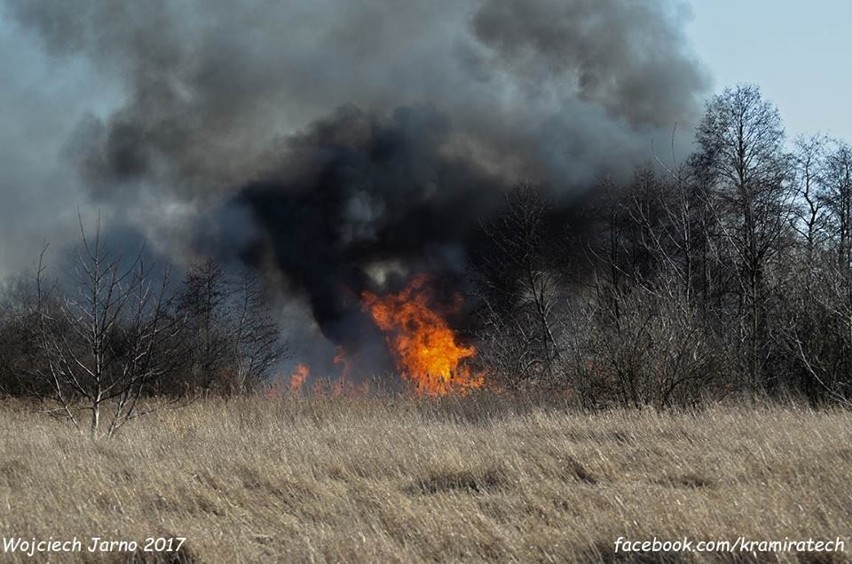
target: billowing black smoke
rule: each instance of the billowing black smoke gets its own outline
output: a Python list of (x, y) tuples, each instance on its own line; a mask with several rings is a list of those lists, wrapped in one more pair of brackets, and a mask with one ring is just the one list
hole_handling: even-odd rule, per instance
[(228, 205), (228, 212), (232, 206), (248, 208), (259, 231), (241, 250), (246, 259), (261, 266), (268, 252), (293, 289), (308, 296), (315, 320), (330, 339), (351, 345), (364, 330), (360, 323), (360, 294), (382, 281), (387, 288), (388, 279), (413, 273), (429, 273), (436, 279), (444, 280), (462, 272), (466, 244), (480, 219), (488, 216), (506, 188), (505, 181), (451, 151), (452, 128), (447, 118), (429, 107), (398, 108), (389, 116), (369, 115), (353, 107), (344, 107), (312, 126), (310, 130), (291, 139), (286, 150), (287, 157), (277, 178), (247, 185)]
[[(413, 272), (430, 272), (442, 280), (460, 276), (472, 231), (500, 204), (501, 193), (519, 181), (546, 185), (556, 202), (573, 203), (603, 175), (624, 175), (651, 156), (653, 142), (668, 146), (671, 128), (678, 122), (684, 131), (697, 115), (707, 81), (688, 53), (680, 30), (685, 12), (679, 0), (434, 0), (429, 2), (304, 0), (290, 2), (210, 0), (123, 2), (108, 0), (3, 0), (1, 16), (15, 22), (21, 51), (53, 61), (79, 61), (92, 103), (70, 105), (64, 97), (83, 96), (71, 87), (50, 99), (57, 111), (28, 112), (28, 121), (45, 120), (44, 129), (73, 132), (63, 139), (62, 164), (75, 167), (50, 186), (57, 194), (75, 191), (112, 222), (137, 227), (160, 253), (179, 265), (200, 252), (256, 264), (287, 295), (306, 298), (313, 319), (330, 340), (350, 343), (361, 330), (356, 297), (363, 290), (378, 286), (386, 289)], [(4, 175), (16, 181), (7, 191), (19, 195), (44, 179), (28, 172), (29, 160), (19, 159)], [(43, 239), (43, 226), (57, 223), (47, 204), (41, 221), (29, 220), (33, 251)]]

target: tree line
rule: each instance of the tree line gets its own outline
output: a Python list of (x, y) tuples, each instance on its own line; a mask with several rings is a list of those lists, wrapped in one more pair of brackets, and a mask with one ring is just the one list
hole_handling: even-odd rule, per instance
[[(505, 195), (501, 211), (481, 224), (469, 253), (467, 268), (479, 362), (498, 389), (519, 394), (544, 392), (569, 398), (585, 408), (695, 405), (708, 399), (790, 397), (815, 405), (851, 403), (852, 387), (852, 149), (847, 143), (818, 136), (800, 137), (787, 144), (779, 112), (754, 85), (740, 85), (711, 98), (697, 131), (694, 153), (680, 162), (659, 160), (637, 169), (628, 183), (604, 179), (572, 217), (540, 187), (524, 183)], [(109, 251), (100, 234), (81, 231), (82, 245), (61, 278), (50, 280), (40, 259), (34, 275), (8, 283), (0, 301), (0, 394), (41, 399), (52, 411), (96, 435), (109, 435), (151, 408), (147, 398), (156, 397), (178, 404), (201, 394), (234, 395), (258, 389), (287, 354), (275, 310), (257, 272), (246, 268), (224, 269), (213, 260), (201, 260), (179, 280), (147, 261), (143, 252), (132, 258)], [(90, 416), (80, 421), (81, 405)]]
[(692, 404), (711, 398), (795, 397), (813, 404), (840, 403), (849, 406), (852, 390), (852, 149), (847, 143), (819, 136), (799, 137), (788, 147), (779, 112), (754, 85), (739, 85), (712, 97), (697, 130), (695, 152), (680, 163), (665, 164), (661, 159), (635, 171), (632, 181), (621, 187), (605, 180), (584, 215), (594, 218), (593, 235), (572, 233), (571, 220), (562, 220), (541, 190), (525, 184), (506, 196), (501, 215), (482, 226), (484, 244), (471, 258), (472, 279), (481, 303), (478, 332), (483, 359), (507, 388), (556, 387), (585, 405), (666, 406)]
[(7, 286), (0, 310), (0, 394), (39, 399), (46, 404), (47, 411), (68, 419), (76, 427), (89, 430), (93, 436), (112, 435), (128, 422), (154, 409), (185, 403), (201, 395), (213, 394), (229, 396), (254, 390), (267, 379), (274, 366), (287, 352), (271, 302), (256, 272), (243, 268), (227, 271), (211, 259), (201, 260), (179, 281), (172, 280), (171, 273), (146, 260), (143, 248), (134, 258), (107, 249), (99, 228), (91, 237), (84, 232), (80, 221), (82, 245), (58, 279), (47, 277), (43, 250), (33, 277), (19, 277)]

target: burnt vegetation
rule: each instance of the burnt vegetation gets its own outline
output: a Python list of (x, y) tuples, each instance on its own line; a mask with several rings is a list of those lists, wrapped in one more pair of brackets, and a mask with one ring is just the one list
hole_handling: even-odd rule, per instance
[[(461, 335), (477, 348), (476, 365), (486, 376), (486, 388), (509, 395), (559, 397), (582, 408), (691, 406), (724, 398), (793, 398), (812, 405), (849, 404), (852, 392), (852, 151), (846, 143), (821, 137), (799, 138), (786, 145), (780, 114), (755, 86), (743, 85), (726, 90), (709, 101), (697, 131), (694, 153), (686, 158), (661, 157), (638, 169), (626, 183), (605, 177), (583, 196), (557, 198), (546, 185), (525, 184), (492, 192), (502, 205), (475, 208), (479, 220), (455, 226), (452, 236), (464, 251), (449, 260), (428, 260), (430, 248), (418, 250), (405, 221), (386, 226), (387, 233), (360, 234), (341, 257), (334, 241), (319, 259), (301, 248), (266, 254), (256, 241), (246, 246), (237, 265), (201, 258), (179, 277), (152, 263), (143, 251), (132, 257), (109, 250), (100, 233), (82, 233), (78, 251), (59, 276), (52, 276), (39, 259), (36, 271), (5, 284), (0, 315), (0, 394), (47, 401), (51, 411), (96, 435), (112, 434), (126, 422), (146, 412), (152, 397), (167, 398), (174, 406), (204, 394), (231, 395), (255, 392), (264, 387), (288, 353), (274, 294), (265, 290), (263, 261), (272, 257), (293, 286), (313, 278), (311, 305), (339, 309), (334, 300), (356, 298), (369, 284), (357, 262), (377, 251), (372, 242), (389, 236), (442, 284), (464, 291), (464, 310), (452, 320)], [(260, 213), (281, 214), (281, 200), (254, 185), (244, 198), (272, 197)], [(285, 258), (296, 256), (309, 265), (295, 280)], [(348, 280), (352, 294), (341, 294), (331, 280)], [(332, 236), (331, 214), (315, 220)], [(324, 326), (322, 314), (316, 318), (329, 338), (347, 339)], [(292, 235), (273, 237), (277, 244), (297, 245)], [(300, 223), (276, 222), (277, 229), (294, 231)], [(386, 182), (399, 185), (405, 166)], [(439, 225), (430, 224), (431, 240), (440, 236)], [(351, 303), (346, 316), (364, 315)], [(328, 275), (345, 269), (347, 276)]]

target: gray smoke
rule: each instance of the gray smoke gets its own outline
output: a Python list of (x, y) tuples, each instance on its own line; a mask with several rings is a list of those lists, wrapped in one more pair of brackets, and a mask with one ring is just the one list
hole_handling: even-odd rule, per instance
[(619, 116), (640, 129), (647, 125), (669, 128), (675, 123), (694, 116), (696, 96), (705, 86), (705, 79), (692, 60), (684, 55), (679, 19), (684, 17), (676, 13), (664, 2), (627, 0), (539, 0), (531, 2), (519, 2), (512, 0), (488, 0), (476, 14), (472, 22), (476, 36), (493, 49), (514, 75), (552, 87), (554, 78), (561, 79), (559, 87), (573, 93), (577, 99), (604, 108), (612, 117)]
[[(280, 270), (283, 285), (309, 298), (316, 321), (329, 333), (324, 315), (337, 316), (341, 307), (331, 297), (342, 284), (357, 292), (380, 272), (419, 269), (447, 272), (461, 259), (470, 227), (498, 201), (498, 192), (521, 180), (544, 183), (557, 197), (576, 198), (604, 174), (620, 176), (651, 157), (653, 141), (665, 146), (676, 122), (686, 131), (698, 116), (707, 80), (690, 54), (681, 31), (685, 13), (682, 4), (662, 0), (434, 0), (427, 2), (316, 0), (183, 1), (115, 2), (108, 0), (5, 0), (0, 21), (0, 39), (16, 46), (17, 56), (0, 61), (9, 76), (24, 77), (35, 61), (44, 67), (25, 87), (14, 81), (0, 91), (0, 102), (12, 103), (32, 91), (31, 112), (8, 112), (0, 128), (3, 144), (2, 215), (28, 218), (15, 233), (14, 241), (41, 241), (59, 213), (76, 219), (75, 206), (98, 207), (113, 223), (133, 226), (176, 263), (197, 252), (236, 256)], [(51, 131), (51, 137), (32, 135), (14, 147), (11, 141), (18, 130)], [(7, 236), (1, 259), (13, 265)]]

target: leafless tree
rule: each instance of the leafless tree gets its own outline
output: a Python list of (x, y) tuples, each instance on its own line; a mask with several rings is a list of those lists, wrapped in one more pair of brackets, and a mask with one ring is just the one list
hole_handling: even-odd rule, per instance
[(243, 266), (236, 275), (232, 285), (235, 303), (233, 317), (234, 323), (231, 341), (231, 354), (236, 367), (236, 379), (233, 384), (233, 392), (242, 393), (249, 391), (262, 382), (274, 365), (287, 357), (288, 350), (275, 315), (272, 302), (264, 291), (261, 281), (255, 272)]
[(525, 380), (551, 380), (555, 377), (554, 368), (561, 355), (560, 322), (565, 304), (561, 280), (563, 266), (557, 249), (560, 244), (559, 236), (548, 223), (548, 204), (535, 186), (521, 185), (506, 195), (502, 211), (490, 221), (482, 224), (482, 232), (488, 247), (480, 252), (476, 265), (479, 295), (482, 303), (481, 318), (487, 328), (483, 333), (483, 353), (501, 374), (505, 385), (515, 387)]
[(69, 277), (70, 287), (66, 289), (47, 283), (42, 252), (36, 275), (36, 345), (45, 363), (34, 368), (35, 374), (50, 385), (53, 399), (74, 425), (81, 429), (78, 407), (90, 412), (89, 429), (92, 436), (112, 435), (127, 422), (149, 411), (151, 407), (142, 405), (144, 398), (157, 381), (173, 373), (172, 354), (168, 348), (169, 338), (178, 331), (181, 320), (169, 313), (168, 273), (155, 280), (151, 266), (144, 261), (142, 251), (128, 264), (122, 255), (108, 251), (103, 243), (99, 223), (93, 238), (88, 237), (80, 220), (82, 244)]
[(793, 194), (789, 180), (789, 161), (783, 150), (784, 132), (777, 109), (763, 98), (756, 86), (742, 85), (727, 90), (711, 99), (697, 135), (699, 149), (695, 157), (695, 166), (706, 184), (710, 205), (720, 237), (718, 268), (728, 270), (738, 286), (732, 289), (737, 302), (736, 318), (741, 321), (739, 330), (748, 384), (753, 394), (765, 388), (769, 375), (766, 368), (771, 343), (768, 311), (770, 296), (767, 271), (771, 263), (779, 256), (790, 224)]
[(25, 372), (39, 361), (33, 346), (33, 330), (36, 325), (34, 311), (35, 293), (32, 281), (21, 275), (5, 280), (0, 286), (0, 395), (20, 396), (29, 394), (39, 395), (40, 391), (36, 383), (26, 378)]
[(187, 320), (182, 338), (188, 362), (185, 368), (189, 386), (197, 392), (216, 392), (228, 395), (246, 392), (262, 381), (271, 367), (286, 356), (287, 350), (273, 308), (257, 274), (245, 267), (237, 267), (235, 272), (227, 272), (214, 259), (206, 258), (187, 273), (178, 302), (178, 310)]
[(795, 171), (795, 185), (797, 196), (792, 215), (794, 229), (805, 242), (805, 254), (807, 258), (813, 257), (820, 243), (824, 241), (824, 232), (826, 216), (823, 177), (825, 170), (825, 152), (827, 141), (825, 137), (817, 135), (810, 137), (798, 137), (794, 140), (795, 150), (793, 155)]
[(825, 206), (828, 225), (829, 244), (833, 247), (837, 258), (838, 267), (841, 271), (848, 272), (852, 269), (852, 147), (843, 142), (835, 142), (834, 150), (830, 151), (826, 156), (823, 172), (823, 187), (821, 199)]
[[(836, 401), (849, 405), (852, 394), (852, 264), (852, 183), (852, 151), (845, 143), (820, 140), (819, 162), (814, 158), (812, 194), (804, 201), (820, 213), (810, 222), (813, 227), (802, 233), (806, 252), (792, 262), (788, 285), (788, 320), (785, 332), (791, 356), (798, 360), (801, 371), (801, 390), (811, 402)], [(825, 150), (833, 144), (833, 150)]]
[(703, 199), (690, 183), (686, 169), (664, 168), (664, 176), (659, 178), (649, 166), (638, 169), (629, 187), (612, 189), (610, 197), (600, 215), (605, 235), (591, 253), (596, 266), (591, 292), (587, 293), (584, 306), (585, 318), (576, 348), (582, 393), (597, 402), (614, 402), (626, 407), (649, 405), (664, 407), (696, 401), (707, 392), (719, 368), (715, 340), (695, 288), (700, 286), (703, 243)]
[(186, 273), (180, 292), (177, 304), (178, 312), (186, 321), (180, 340), (184, 348), (184, 382), (194, 393), (211, 390), (217, 383), (219, 378), (227, 368), (230, 355), (229, 327), (227, 327), (226, 304), (229, 296), (224, 271), (213, 259), (206, 259)]

